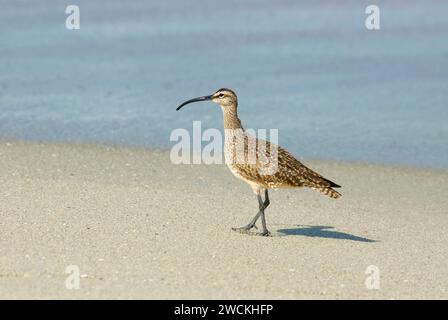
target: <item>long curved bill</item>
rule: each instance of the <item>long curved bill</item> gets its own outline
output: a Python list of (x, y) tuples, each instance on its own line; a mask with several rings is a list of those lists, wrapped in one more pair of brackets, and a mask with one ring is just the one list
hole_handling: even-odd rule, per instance
[(201, 101), (205, 101), (212, 100), (212, 96), (204, 96), (200, 97), (188, 100), (181, 104), (180, 106), (176, 108), (176, 111), (180, 110), (182, 107), (188, 104)]

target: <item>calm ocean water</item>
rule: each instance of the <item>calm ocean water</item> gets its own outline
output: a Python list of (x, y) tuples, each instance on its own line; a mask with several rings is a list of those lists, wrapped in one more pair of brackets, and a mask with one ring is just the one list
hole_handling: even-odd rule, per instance
[(170, 148), (169, 134), (175, 127), (191, 129), (193, 120), (202, 120), (202, 128), (222, 127), (221, 112), (217, 106), (207, 103), (192, 105), (177, 113), (174, 108), (181, 102), (192, 97), (208, 94), (221, 87), (231, 87), (239, 94), (239, 113), (246, 128), (279, 128), (279, 143), (301, 157), (448, 168), (448, 1), (374, 1), (381, 8), (381, 31), (369, 31), (364, 27), (365, 8), (372, 1), (161, 1), (77, 0), (81, 10), (81, 29), (72, 31), (65, 29), (65, 7), (75, 1), (48, 0), (32, 1), (2, 0), (0, 14), (0, 138), (55, 141), (106, 143)]

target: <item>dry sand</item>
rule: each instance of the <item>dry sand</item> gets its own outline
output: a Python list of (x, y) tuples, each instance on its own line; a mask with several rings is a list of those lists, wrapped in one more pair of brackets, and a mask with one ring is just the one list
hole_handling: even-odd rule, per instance
[[(270, 238), (232, 233), (231, 227), (247, 223), (257, 210), (256, 200), (249, 187), (234, 178), (224, 165), (171, 165), (168, 152), (95, 146), (9, 142), (2, 141), (0, 147), (0, 298), (246, 298), (359, 298), (363, 299), (390, 298), (448, 298), (448, 196), (448, 172), (357, 164), (333, 164), (318, 162), (304, 162), (319, 172), (343, 186), (343, 197), (338, 200), (329, 199), (311, 190), (283, 190), (271, 193), (271, 205), (267, 211), (267, 223), (274, 235)], [(80, 289), (66, 289), (66, 268), (69, 264), (78, 266), (81, 272)], [(376, 265), (380, 272), (380, 290), (366, 289), (366, 267)]]

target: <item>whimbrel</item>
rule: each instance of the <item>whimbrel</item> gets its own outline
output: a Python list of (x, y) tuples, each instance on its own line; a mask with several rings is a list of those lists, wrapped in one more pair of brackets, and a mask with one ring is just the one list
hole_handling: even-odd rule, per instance
[[(212, 101), (220, 105), (223, 112), (225, 134), (224, 141), (224, 152), (227, 164), (231, 172), (237, 177), (249, 184), (257, 197), (259, 210), (252, 220), (247, 225), (237, 228), (232, 228), (232, 230), (244, 233), (249, 233), (252, 228), (256, 227), (257, 220), (261, 217), (262, 226), (262, 230), (258, 235), (269, 236), (270, 234), (266, 226), (265, 210), (270, 204), (268, 189), (304, 187), (308, 187), (318, 191), (332, 198), (338, 198), (342, 195), (332, 188), (339, 188), (340, 186), (306, 167), (287, 151), (278, 146), (257, 138), (247, 133), (243, 128), (237, 113), (238, 102), (235, 92), (227, 88), (223, 88), (210, 95), (191, 99), (181, 104), (176, 110), (180, 109), (184, 106), (193, 102), (206, 101)], [(270, 158), (272, 150), (276, 150), (277, 163), (275, 172), (268, 174), (263, 174), (261, 168), (264, 164), (259, 159), (265, 159)], [(228, 159), (234, 159), (235, 150), (237, 149), (234, 131), (238, 131), (242, 132), (242, 137), (244, 152), (243, 161), (228, 161)], [(255, 145), (255, 161), (248, 161), (249, 155)], [(258, 147), (264, 144), (265, 148)], [(261, 195), (264, 193), (264, 201)]]

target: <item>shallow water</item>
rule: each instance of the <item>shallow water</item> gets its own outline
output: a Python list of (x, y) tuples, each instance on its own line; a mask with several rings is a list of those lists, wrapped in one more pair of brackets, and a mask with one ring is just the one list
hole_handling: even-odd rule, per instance
[(239, 94), (239, 112), (245, 126), (251, 128), (279, 128), (279, 143), (301, 157), (424, 166), (448, 169), (448, 1), (380, 1), (381, 31), (369, 31), (364, 27), (365, 8), (371, 1), (280, 1), (128, 1), (76, 1), (81, 10), (81, 30), (65, 30), (65, 7), (74, 1), (35, 1), (3, 1), (0, 18), (0, 138), (81, 142), (94, 142), (170, 148), (169, 134), (173, 129), (183, 127), (191, 130), (193, 120), (202, 120), (202, 128), (222, 128), (221, 111), (211, 103), (196, 104), (176, 113), (175, 107), (186, 99), (211, 93), (220, 87), (231, 87)]

